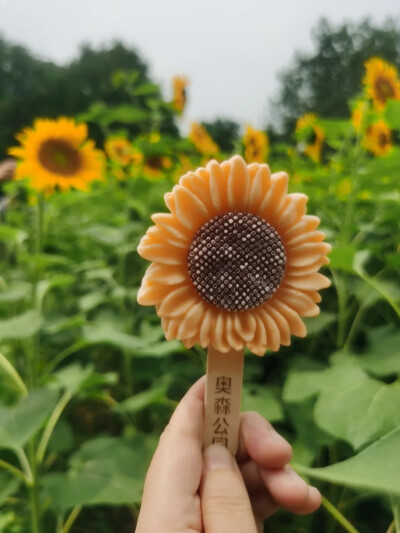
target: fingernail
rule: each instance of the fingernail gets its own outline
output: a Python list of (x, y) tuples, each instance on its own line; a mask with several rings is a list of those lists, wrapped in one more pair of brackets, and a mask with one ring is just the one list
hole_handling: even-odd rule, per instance
[(220, 444), (213, 444), (204, 450), (204, 454), (205, 466), (207, 470), (227, 469), (234, 470), (234, 462), (233, 458), (228, 449)]

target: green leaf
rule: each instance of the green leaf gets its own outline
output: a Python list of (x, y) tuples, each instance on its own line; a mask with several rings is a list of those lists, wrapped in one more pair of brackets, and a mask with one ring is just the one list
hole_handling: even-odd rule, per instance
[(132, 124), (141, 122), (148, 119), (148, 112), (140, 108), (136, 108), (129, 105), (122, 105), (118, 106), (109, 106), (103, 109), (101, 116), (97, 117), (97, 121), (105, 125), (109, 125), (113, 123), (118, 122), (125, 124)]
[(59, 454), (73, 449), (75, 440), (74, 432), (72, 427), (66, 419), (62, 418), (57, 421), (57, 423), (51, 435), (48, 446), (48, 453), (55, 453)]
[(136, 355), (151, 357), (164, 357), (174, 353), (185, 351), (185, 350), (181, 342), (176, 340), (172, 340), (170, 341), (163, 341), (145, 346), (141, 348), (134, 350)]
[(266, 419), (271, 422), (277, 422), (284, 419), (284, 415), (282, 407), (275, 393), (265, 385), (265, 386), (245, 384), (243, 387), (242, 406), (242, 411), (256, 411)]
[(78, 306), (82, 311), (87, 312), (97, 307), (105, 302), (108, 298), (106, 294), (102, 291), (95, 291), (88, 293), (79, 298), (78, 302)]
[(34, 390), (27, 396), (23, 397), (17, 405), (13, 406), (0, 406), (0, 448), (9, 448), (14, 449), (22, 447), (39, 429), (53, 409), (58, 399), (58, 391), (47, 388)]
[(140, 338), (110, 328), (105, 326), (95, 326), (89, 325), (84, 327), (83, 332), (84, 339), (90, 344), (108, 344), (123, 350), (134, 351), (138, 349), (145, 348), (144, 343)]
[(108, 225), (96, 224), (98, 225), (93, 225), (81, 231), (83, 234), (88, 236), (96, 242), (106, 245), (115, 246), (121, 245), (125, 240), (126, 232), (125, 228), (116, 228)]
[(350, 245), (344, 246), (334, 246), (329, 256), (331, 262), (330, 264), (330, 268), (344, 271), (353, 273), (353, 263), (356, 250), (354, 246)]
[(105, 437), (99, 437), (83, 444), (81, 448), (70, 460), (71, 468), (67, 473), (50, 473), (42, 477), (42, 483), (47, 495), (51, 501), (51, 506), (59, 512), (80, 505), (97, 505), (102, 504), (115, 505), (130, 504), (140, 501), (144, 479), (150, 459), (155, 447), (155, 441), (143, 435), (137, 434), (129, 441), (124, 442), (121, 438)]
[(386, 435), (367, 448), (362, 451), (357, 455), (345, 461), (323, 468), (309, 468), (295, 465), (298, 471), (310, 477), (354, 488), (363, 489), (386, 493), (400, 494), (400, 461), (398, 460), (400, 447), (400, 426)]
[(146, 96), (147, 95), (156, 95), (159, 93), (159, 89), (158, 85), (148, 82), (150, 83), (145, 83), (140, 85), (135, 88), (134, 92), (136, 96), (142, 95)]
[(166, 386), (162, 386), (154, 387), (147, 390), (138, 393), (127, 399), (123, 401), (115, 407), (115, 411), (119, 412), (130, 413), (134, 413), (139, 411), (153, 404), (161, 402), (165, 397), (166, 390)]
[[(314, 415), (315, 421), (318, 426), (327, 432), (336, 437), (347, 441), (356, 449), (368, 441), (368, 430), (364, 424), (366, 418), (377, 396), (381, 394), (381, 390), (384, 386), (381, 382), (371, 379), (367, 379), (352, 383), (347, 383), (345, 386), (335, 385), (323, 390), (320, 395), (315, 406)], [(375, 421), (373, 427), (369, 428), (372, 434), (382, 435), (382, 430), (384, 433), (384, 427), (380, 426), (380, 421)]]
[(32, 288), (31, 284), (22, 282), (14, 285), (0, 292), (0, 303), (11, 303), (20, 301), (26, 299), (31, 294)]
[(27, 338), (38, 332), (42, 324), (42, 316), (35, 310), (30, 310), (20, 315), (7, 319), (0, 320), (0, 340), (11, 339), (18, 339)]
[(284, 386), (283, 393), (283, 401), (290, 403), (298, 403), (319, 393), (320, 391), (334, 389), (341, 387), (345, 387), (359, 381), (363, 381), (368, 379), (367, 375), (359, 368), (350, 361), (348, 364), (336, 365), (322, 371), (304, 371), (294, 370), (290, 372)]
[(42, 328), (43, 332), (49, 335), (53, 335), (73, 328), (81, 327), (86, 323), (86, 319), (84, 315), (77, 314), (79, 315), (64, 316), (52, 319), (47, 319)]
[(400, 373), (400, 332), (398, 328), (390, 325), (386, 325), (381, 327), (372, 329), (369, 335), (370, 345), (368, 349), (365, 353), (358, 356), (357, 361), (360, 366), (377, 376), (385, 376)]
[(19, 245), (23, 243), (26, 238), (27, 238), (28, 234), (20, 229), (5, 225), (6, 224), (0, 224), (0, 242), (10, 242)]
[(355, 446), (357, 449), (366, 444), (373, 441), (389, 432), (400, 425), (400, 382), (395, 382), (388, 385), (382, 385), (373, 398), (358, 430), (357, 437), (355, 441)]
[(42, 302), (46, 294), (52, 289), (58, 287), (66, 287), (72, 285), (75, 281), (75, 276), (68, 274), (60, 274), (50, 279), (45, 279), (40, 281), (37, 285), (37, 300), (40, 304)]
[(291, 371), (286, 379), (283, 390), (282, 397), (285, 402), (292, 403), (297, 403), (316, 395), (320, 390), (322, 386), (321, 377), (324, 372), (322, 371)]
[(385, 113), (385, 120), (391, 129), (400, 131), (400, 102), (397, 100), (388, 100), (386, 104)]
[(319, 119), (318, 123), (323, 129), (326, 136), (327, 141), (339, 140), (343, 143), (343, 139), (353, 131), (353, 127), (348, 119)]
[(313, 335), (319, 333), (328, 328), (331, 324), (337, 320), (337, 314), (330, 312), (324, 312), (316, 317), (308, 318), (303, 318), (304, 323), (305, 323), (308, 335)]
[(90, 364), (84, 367), (76, 363), (62, 369), (54, 374), (54, 378), (59, 382), (62, 387), (68, 389), (72, 395), (90, 389), (99, 389), (105, 386), (114, 385), (117, 381), (118, 377), (116, 373), (107, 373), (101, 374), (94, 371), (94, 366)]
[(28, 264), (31, 268), (34, 267), (40, 270), (45, 270), (51, 267), (65, 266), (70, 264), (71, 260), (65, 256), (53, 254), (45, 254), (43, 253), (34, 255), (32, 254), (25, 254), (20, 256), (21, 262)]
[(0, 472), (0, 507), (6, 501), (8, 497), (12, 496), (18, 489), (20, 485), (20, 480), (13, 476), (5, 472)]

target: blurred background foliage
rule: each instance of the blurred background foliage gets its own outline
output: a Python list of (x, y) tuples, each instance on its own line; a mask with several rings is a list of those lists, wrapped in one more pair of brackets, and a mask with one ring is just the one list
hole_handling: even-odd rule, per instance
[[(25, 49), (0, 40), (0, 153), (5, 157), (17, 133), (39, 117), (57, 118), (64, 114), (89, 125), (89, 135), (104, 154), (104, 175), (87, 190), (34, 189), (33, 182), (16, 180), (13, 161), (1, 170), (0, 293), (0, 533), (133, 531), (136, 522), (145, 472), (159, 436), (181, 396), (205, 368), (205, 351), (197, 347), (187, 351), (176, 341), (167, 342), (153, 309), (139, 307), (135, 297), (147, 264), (136, 255), (137, 244), (150, 224), (150, 214), (165, 210), (163, 196), (185, 172), (205, 164), (212, 156), (220, 160), (240, 152), (250, 161), (267, 161), (273, 172), (284, 169), (290, 174), (290, 189), (309, 195), (309, 213), (321, 216), (323, 230), (334, 247), (326, 274), (332, 278), (332, 287), (324, 291), (321, 316), (306, 320), (309, 336), (262, 358), (246, 355), (243, 410), (254, 409), (270, 420), (294, 447), (294, 468), (317, 484), (325, 498), (319, 512), (302, 518), (281, 511), (268, 521), (268, 531), (303, 532), (400, 532), (400, 405), (399, 174), (400, 97), (394, 92), (380, 110), (366, 91), (364, 62), (375, 55), (399, 67), (399, 28), (393, 23), (374, 28), (369, 22), (335, 27), (322, 20), (315, 32), (316, 51), (311, 57), (299, 56), (282, 75), (276, 104), (280, 121), (260, 132), (226, 119), (192, 125), (188, 138), (181, 135), (177, 127), (190, 86), (181, 80), (179, 98), (165, 99), (138, 54), (118, 43), (101, 51), (83, 47), (79, 59), (63, 67), (35, 59)], [(17, 138), (25, 143), (27, 133)]]

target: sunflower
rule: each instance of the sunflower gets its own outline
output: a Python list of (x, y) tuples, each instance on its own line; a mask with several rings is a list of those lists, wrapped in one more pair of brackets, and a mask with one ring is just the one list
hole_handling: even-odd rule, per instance
[(182, 113), (185, 107), (187, 99), (186, 88), (188, 84), (188, 81), (185, 77), (177, 76), (172, 79), (173, 85), (173, 99), (172, 104), (175, 109), (180, 113)]
[(307, 198), (304, 194), (287, 194), (288, 176), (282, 171), (271, 176), (267, 165), (254, 163), (247, 166), (241, 156), (222, 163), (212, 160), (204, 167), (183, 176), (171, 192), (165, 195), (165, 201), (170, 213), (156, 214), (151, 217), (155, 225), (150, 228), (139, 244), (138, 251), (141, 256), (153, 262), (147, 270), (138, 294), (138, 302), (143, 305), (155, 305), (167, 339), (178, 338), (188, 348), (197, 343), (204, 347), (210, 345), (224, 353), (230, 349), (241, 350), (246, 344), (253, 353), (261, 355), (268, 349), (277, 351), (280, 345), (289, 345), (291, 334), (302, 337), (306, 336), (306, 328), (300, 316), (314, 316), (318, 314), (320, 297), (317, 291), (329, 285), (329, 280), (317, 272), (321, 266), (330, 263), (326, 255), (331, 249), (330, 245), (323, 242), (324, 234), (317, 230), (319, 218), (305, 214)]
[(164, 173), (169, 170), (173, 167), (173, 161), (169, 156), (153, 154), (145, 155), (144, 163), (144, 167), (143, 171), (146, 177), (153, 179), (156, 179), (162, 177)]
[(365, 64), (366, 70), (366, 74), (363, 81), (368, 97), (372, 99), (375, 107), (378, 110), (383, 110), (388, 99), (400, 100), (400, 83), (397, 71), (395, 67), (380, 58), (370, 58)]
[(390, 151), (392, 147), (391, 135), (391, 131), (387, 125), (382, 119), (367, 128), (365, 133), (365, 137), (363, 143), (365, 149), (371, 152), (375, 155), (379, 157), (387, 155)]
[(298, 119), (296, 125), (296, 133), (299, 138), (303, 139), (303, 136), (306, 140), (303, 151), (307, 155), (316, 163), (320, 162), (323, 143), (325, 138), (325, 134), (321, 126), (317, 124), (317, 116), (312, 113), (308, 113)]
[(195, 146), (198, 151), (199, 152), (204, 155), (214, 155), (219, 152), (219, 148), (217, 144), (213, 140), (204, 127), (196, 123), (191, 123), (191, 129), (189, 134), (189, 138)]
[(269, 146), (269, 142), (267, 134), (265, 132), (253, 129), (251, 126), (248, 126), (246, 130), (245, 134), (243, 138), (244, 152), (244, 157), (247, 163), (251, 163), (253, 162), (260, 163), (264, 162), (267, 156)]
[(87, 139), (87, 129), (86, 124), (77, 124), (71, 119), (63, 117), (56, 120), (44, 119), (36, 119), (33, 128), (27, 128), (17, 135), (17, 139), (22, 146), (10, 148), (9, 153), (21, 161), (16, 170), (16, 179), (29, 178), (33, 188), (42, 191), (53, 190), (57, 187), (63, 191), (72, 187), (83, 190), (87, 190), (88, 184), (95, 180), (102, 179), (104, 157), (102, 152), (95, 149), (93, 141)]
[(105, 145), (105, 150), (109, 158), (115, 163), (122, 166), (126, 166), (132, 163), (136, 164), (142, 162), (143, 158), (142, 154), (133, 148), (130, 142), (126, 138), (122, 137), (113, 137), (106, 140)]

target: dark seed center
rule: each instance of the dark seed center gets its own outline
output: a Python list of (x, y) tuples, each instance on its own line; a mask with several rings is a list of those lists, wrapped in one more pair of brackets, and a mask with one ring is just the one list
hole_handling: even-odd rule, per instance
[(242, 311), (256, 307), (272, 297), (282, 281), (284, 275), (286, 260), (285, 251), (279, 235), (273, 227), (261, 218), (252, 214), (243, 212), (230, 212), (224, 215), (216, 216), (199, 229), (191, 245), (188, 256), (188, 268), (190, 277), (196, 290), (205, 301), (228, 311)]
[(71, 146), (68, 142), (61, 139), (49, 139), (42, 144), (39, 150), (38, 157), (42, 165), (51, 172), (67, 177), (72, 175), (79, 171), (82, 165), (81, 155), (78, 150)]

